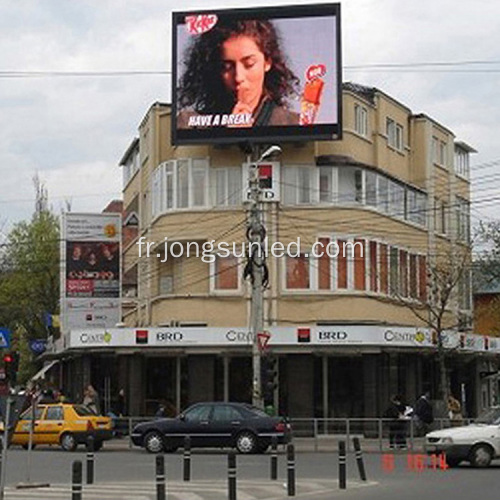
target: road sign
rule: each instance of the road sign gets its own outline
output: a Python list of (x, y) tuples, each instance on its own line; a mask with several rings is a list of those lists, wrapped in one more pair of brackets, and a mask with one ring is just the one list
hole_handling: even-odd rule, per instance
[(31, 351), (35, 354), (37, 355), (41, 354), (46, 351), (47, 345), (47, 340), (45, 339), (31, 339), (29, 342), (29, 346)]
[(0, 327), (0, 348), (9, 348), (10, 346), (11, 333), (10, 329)]
[(268, 343), (271, 337), (271, 335), (268, 331), (265, 331), (257, 333), (258, 346), (260, 351), (264, 352), (267, 348)]

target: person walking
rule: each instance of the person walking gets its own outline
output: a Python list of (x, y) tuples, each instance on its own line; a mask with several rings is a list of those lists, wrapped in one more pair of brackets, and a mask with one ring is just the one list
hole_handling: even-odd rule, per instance
[(84, 390), (84, 394), (83, 403), (86, 406), (97, 415), (101, 414), (100, 413), (99, 397), (97, 392), (91, 384), (88, 384)]
[(116, 415), (119, 417), (123, 417), (126, 413), (126, 407), (125, 392), (123, 388), (121, 388), (118, 393), (117, 397), (115, 411), (116, 409)]
[(451, 426), (455, 427), (463, 425), (463, 417), (461, 411), (461, 405), (459, 401), (451, 395), (449, 394), (447, 404), (448, 412), (448, 416), (450, 420)]
[(402, 402), (402, 398), (398, 395), (394, 395), (391, 399), (390, 403), (384, 414), (384, 418), (389, 419), (388, 423), (389, 433), (389, 445), (390, 449), (406, 449), (406, 437), (405, 433), (406, 425), (405, 410), (406, 406)]
[(416, 417), (416, 426), (417, 432), (419, 436), (425, 436), (429, 431), (430, 426), (434, 421), (432, 405), (430, 401), (430, 392), (426, 391), (418, 400), (416, 403), (414, 412)]

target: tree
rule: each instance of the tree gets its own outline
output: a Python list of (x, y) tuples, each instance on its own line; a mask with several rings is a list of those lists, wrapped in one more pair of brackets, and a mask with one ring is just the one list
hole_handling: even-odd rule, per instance
[(481, 250), (478, 251), (478, 257), (476, 262), (478, 273), (481, 277), (482, 282), (487, 285), (493, 282), (500, 282), (500, 221), (493, 221), (488, 223), (481, 222), (478, 231), (478, 240)]
[(446, 362), (447, 350), (445, 346), (445, 336), (447, 331), (466, 327), (464, 320), (457, 312), (464, 298), (468, 294), (470, 277), (470, 247), (458, 245), (450, 246), (426, 260), (426, 291), (410, 298), (406, 294), (402, 294), (400, 285), (397, 290), (390, 290), (400, 304), (407, 308), (425, 325), (431, 330), (436, 345), (439, 376), (439, 387), (443, 400), (446, 401), (450, 392), (449, 381), (447, 375)]
[[(45, 323), (46, 314), (56, 314), (58, 310), (59, 298), (59, 219), (41, 202), (37, 203), (37, 209), (29, 222), (23, 221), (16, 224), (8, 234), (0, 259), (0, 325), (9, 327), (14, 331), (21, 328), (26, 332), (27, 338), (46, 338), (48, 333)], [(44, 198), (46, 195), (43, 188), (41, 188)]]

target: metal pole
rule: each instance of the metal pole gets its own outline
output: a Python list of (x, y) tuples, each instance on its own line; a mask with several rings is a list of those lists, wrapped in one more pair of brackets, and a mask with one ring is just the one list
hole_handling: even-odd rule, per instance
[(288, 496), (295, 496), (295, 461), (294, 444), (288, 444), (287, 447), (287, 490)]
[(190, 475), (191, 469), (191, 440), (189, 436), (185, 436), (184, 441), (184, 446), (183, 469), (183, 481), (190, 481), (191, 473)]
[(355, 455), (358, 467), (360, 478), (363, 482), (367, 480), (366, 473), (363, 460), (361, 448), (359, 438), (355, 437), (354, 436), (353, 441), (355, 451)]
[(345, 441), (339, 441), (339, 489), (346, 489), (346, 445)]
[(236, 500), (236, 455), (234, 450), (230, 450), (228, 453), (228, 500)]
[(130, 450), (131, 449), (133, 448), (132, 436), (133, 424), (132, 417), (129, 417), (128, 420), (128, 436), (129, 442), (128, 446)]
[(4, 421), (4, 431), (2, 443), (2, 466), (0, 476), (0, 500), (4, 500), (4, 492), (6, 476), (7, 456), (8, 439), (10, 431), (10, 425), (9, 425), (12, 400), (11, 396), (7, 396), (6, 405), (6, 413)]
[(271, 480), (277, 480), (278, 474), (278, 463), (277, 448), (277, 444), (278, 440), (276, 435), (273, 435), (271, 439), (271, 461), (270, 476)]
[(94, 484), (94, 454), (95, 444), (93, 436), (89, 436), (87, 444), (87, 453), (86, 476), (86, 484)]
[(72, 500), (82, 500), (82, 461), (74, 461), (72, 465)]
[(31, 480), (31, 458), (33, 446), (33, 438), (35, 422), (36, 410), (36, 401), (37, 399), (33, 393), (31, 396), (31, 421), (29, 427), (28, 453), (27, 454), (27, 484), (30, 484)]
[(164, 455), (159, 453), (156, 457), (156, 482), (157, 500), (166, 500), (165, 481), (165, 468)]
[[(259, 348), (259, 340), (258, 335), (263, 329), (263, 292), (262, 288), (263, 278), (262, 231), (263, 229), (261, 207), (261, 192), (259, 184), (258, 171), (258, 163), (252, 160), (252, 155), (247, 155), (247, 159), (249, 175), (249, 191), (250, 205), (248, 221), (248, 237), (251, 247), (249, 254), (251, 261), (251, 281), (252, 285), (251, 308), (252, 358), (253, 384), (252, 397), (252, 401), (255, 406), (262, 408), (263, 404), (261, 377), (261, 354)], [(253, 151), (256, 151), (253, 146)]]

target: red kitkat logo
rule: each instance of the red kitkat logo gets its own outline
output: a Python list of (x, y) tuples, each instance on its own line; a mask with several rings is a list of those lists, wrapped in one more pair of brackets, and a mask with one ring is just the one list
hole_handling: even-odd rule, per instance
[(323, 64), (319, 64), (315, 65), (310, 65), (306, 71), (306, 77), (307, 81), (310, 81), (314, 79), (323, 77), (326, 73), (326, 66)]
[(214, 14), (210, 15), (193, 15), (185, 17), (186, 27), (189, 34), (194, 35), (199, 35), (207, 32), (213, 28), (216, 24), (218, 20), (217, 15)]

